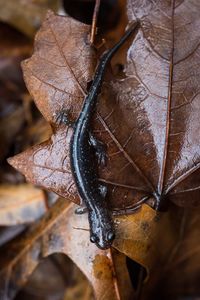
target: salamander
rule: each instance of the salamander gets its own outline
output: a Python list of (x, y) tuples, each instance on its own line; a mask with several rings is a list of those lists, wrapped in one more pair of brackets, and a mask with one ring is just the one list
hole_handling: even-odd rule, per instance
[[(114, 239), (115, 235), (114, 224), (112, 218), (111, 212), (109, 211), (106, 199), (107, 187), (101, 184), (98, 179), (98, 175), (97, 160), (93, 157), (96, 155), (100, 164), (105, 164), (106, 160), (106, 146), (95, 138), (91, 131), (91, 122), (96, 108), (98, 96), (100, 92), (105, 70), (108, 63), (119, 48), (138, 27), (138, 23), (134, 22), (131, 26), (125, 33), (117, 44), (112, 48), (103, 54), (95, 73), (94, 78), (89, 90), (88, 94), (85, 98), (83, 106), (79, 116), (73, 126), (74, 129), (70, 143), (70, 157), (71, 169), (78, 192), (81, 199), (86, 206), (88, 213), (88, 218), (90, 226), (90, 241), (96, 244), (101, 249), (106, 249), (110, 247)], [(69, 125), (70, 123), (66, 114), (65, 117), (65, 123)]]

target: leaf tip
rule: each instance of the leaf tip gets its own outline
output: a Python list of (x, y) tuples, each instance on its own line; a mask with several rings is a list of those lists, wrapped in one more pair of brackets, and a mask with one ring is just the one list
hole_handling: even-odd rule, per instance
[(27, 161), (25, 160), (24, 155), (25, 154), (21, 153), (12, 157), (7, 158), (7, 162), (14, 168), (18, 171), (22, 173), (22, 174), (26, 176), (27, 171), (26, 171), (28, 167)]

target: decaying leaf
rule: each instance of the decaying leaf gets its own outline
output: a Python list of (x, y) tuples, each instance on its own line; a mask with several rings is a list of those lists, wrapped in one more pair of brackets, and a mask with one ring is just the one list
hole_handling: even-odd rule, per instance
[(22, 96), (26, 90), (20, 66), (20, 62), (31, 54), (31, 44), (29, 40), (22, 34), (5, 24), (0, 23), (0, 96), (1, 100), (0, 107), (0, 130), (1, 148), (0, 159), (1, 161), (8, 155), (10, 146), (13, 143), (16, 136), (22, 127), (25, 121), (25, 117), (24, 110), (22, 104)]
[[(113, 247), (145, 267), (150, 274), (151, 282), (144, 290), (148, 295), (153, 291), (158, 280), (158, 274), (164, 271), (161, 281), (165, 282), (166, 276), (170, 276), (167, 268), (172, 268), (171, 263), (179, 266), (179, 261), (185, 262), (184, 255), (178, 251), (186, 247), (185, 257), (189, 259), (195, 258), (192, 264), (195, 277), (198, 272), (197, 255), (191, 257), (194, 253), (199, 255), (199, 246), (194, 242), (198, 235), (193, 236), (191, 244), (195, 243), (193, 253), (188, 245), (187, 236), (181, 239), (182, 225), (184, 218), (181, 208), (174, 208), (164, 213), (157, 213), (147, 205), (141, 205), (148, 198), (159, 206), (169, 200), (181, 206), (199, 205), (199, 155), (199, 83), (198, 64), (200, 29), (199, 13), (200, 3), (192, 0), (184, 1), (146, 1), (128, 0), (128, 17), (130, 22), (139, 19), (140, 27), (134, 40), (130, 40), (116, 55), (128, 57), (123, 74), (114, 76), (108, 71), (93, 124), (94, 133), (108, 146), (108, 165), (103, 169), (99, 168), (100, 181), (106, 183), (109, 189), (108, 200), (112, 209), (124, 215), (115, 217), (116, 235)], [(32, 58), (24, 62), (23, 67), (26, 83), (30, 92), (43, 115), (52, 125), (53, 134), (50, 140), (31, 148), (9, 160), (11, 164), (25, 174), (27, 180), (57, 193), (64, 197), (77, 203), (79, 201), (71, 174), (69, 160), (69, 145), (72, 129), (56, 124), (57, 114), (62, 109), (69, 110), (72, 121), (77, 118), (87, 91), (87, 86), (93, 76), (96, 63), (95, 50), (88, 45), (89, 27), (67, 17), (58, 17), (50, 12), (36, 37), (35, 48)], [(128, 282), (126, 292), (121, 286), (115, 263), (115, 251), (111, 250), (101, 251), (89, 242), (89, 228), (86, 215), (78, 216), (74, 214), (75, 205), (60, 200), (43, 220), (17, 242), (8, 245), (10, 251), (2, 263), (3, 267), (0, 274), (1, 293), (11, 299), (16, 292), (26, 281), (41, 258), (56, 252), (62, 252), (68, 255), (84, 273), (92, 284), (97, 299), (127, 299), (135, 294)], [(123, 257), (119, 274), (125, 273), (128, 278), (125, 260)], [(142, 206), (135, 214), (127, 215), (125, 213)]]
[[(199, 124), (198, 120), (199, 108), (198, 81), (199, 79), (196, 64), (198, 49), (199, 35), (195, 32), (199, 32), (198, 3), (193, 1), (182, 2), (175, 5), (175, 1), (144, 2), (142, 6), (140, 1), (128, 1), (128, 8), (129, 20), (140, 19), (141, 27), (128, 53), (126, 72), (126, 77), (122, 80), (114, 81), (105, 88), (102, 101), (99, 106), (100, 111), (98, 119), (101, 125), (113, 138), (113, 150), (110, 146), (110, 167), (104, 172), (106, 180), (111, 181), (116, 193), (115, 202), (120, 189), (115, 184), (122, 186), (129, 185), (133, 192), (138, 194), (137, 190), (142, 190), (144, 195), (153, 194), (157, 202), (163, 202), (167, 198), (180, 205), (197, 205), (199, 201), (198, 177), (199, 155)], [(185, 76), (189, 67), (192, 71), (196, 79), (191, 82), (190, 75)], [(187, 31), (188, 21), (192, 29)], [(182, 43), (187, 44), (183, 51)], [(119, 126), (116, 122), (121, 119)], [(116, 168), (117, 172), (113, 172)]]
[(23, 224), (30, 223), (38, 219), (46, 212), (48, 208), (46, 202), (46, 197), (44, 192), (40, 188), (36, 188), (29, 184), (22, 184), (17, 186), (11, 185), (0, 185), (0, 226), (7, 226)]
[[(33, 182), (34, 184), (42, 186), (59, 194), (64, 197), (73, 201), (79, 203), (79, 201), (71, 174), (70, 169), (70, 164), (69, 159), (66, 155), (66, 151), (69, 147), (70, 136), (66, 136), (66, 131), (63, 127), (57, 131), (57, 134), (52, 136), (50, 142), (44, 142), (44, 143), (29, 149), (22, 153), (17, 155), (17, 159), (14, 163), (9, 159), (9, 163), (14, 164), (17, 169), (23, 172), (25, 170), (26, 175), (28, 180)], [(60, 166), (64, 166), (61, 169)]]
[[(0, 161), (2, 161), (8, 155), (10, 146), (13, 142), (14, 138), (16, 135), (20, 130), (25, 120), (24, 115), (24, 111), (23, 107), (14, 102), (13, 103), (11, 99), (10, 103), (7, 103), (7, 115), (6, 113), (4, 117), (3, 114), (3, 110), (0, 122), (0, 138), (2, 142), (1, 152), (0, 155)], [(6, 90), (6, 94), (8, 95), (8, 93)], [(10, 112), (9, 110), (10, 107)]]
[(55, 124), (57, 115), (62, 109), (69, 110), (73, 119), (80, 112), (83, 97), (86, 93), (87, 84), (92, 78), (96, 62), (94, 49), (88, 43), (88, 35), (90, 27), (67, 17), (58, 16), (49, 11), (41, 28), (38, 32), (35, 38), (35, 49), (34, 53), (30, 59), (24, 61), (22, 67), (23, 67), (25, 82), (39, 109), (47, 121)]
[[(165, 262), (167, 257), (170, 255), (172, 250), (178, 239), (179, 225), (181, 220), (181, 216), (176, 210), (170, 210), (166, 213), (157, 213), (147, 205), (144, 204), (139, 212), (125, 216), (119, 216), (116, 218), (117, 234), (113, 246), (126, 255), (146, 268), (150, 276), (154, 269)], [(159, 246), (162, 240), (162, 247)], [(163, 231), (166, 234), (163, 236)]]
[[(71, 300), (64, 297), (66, 289), (68, 290), (75, 285), (79, 286), (79, 281), (84, 285), (85, 289), (90, 286), (87, 279), (71, 260), (65, 255), (61, 254), (54, 254), (42, 260), (38, 266), (30, 277), (27, 283), (23, 288), (17, 295), (16, 300), (24, 300), (28, 299), (41, 300), (50, 300), (48, 299), (57, 300), (61, 299), (66, 300)], [(74, 299), (76, 299), (76, 294), (74, 294)], [(81, 298), (87, 300), (93, 300), (89, 299)]]
[[(46, 20), (43, 26), (36, 36), (36, 51), (32, 58), (23, 63), (25, 78), (29, 89), (44, 117), (50, 122), (55, 125), (57, 114), (62, 109), (70, 110), (72, 117), (76, 117), (81, 108), (82, 99), (86, 92), (86, 84), (91, 80), (95, 65), (94, 62), (94, 51), (87, 43), (86, 45), (89, 31), (89, 26), (80, 23), (69, 18), (56, 16), (49, 12)], [(40, 145), (30, 149), (26, 156), (28, 163), (23, 157), (16, 161), (17, 167), (22, 171), (25, 167), (28, 180), (38, 185), (43, 185), (47, 188), (56, 192), (66, 198), (71, 197), (75, 202), (79, 201), (76, 192), (70, 170), (68, 157), (67, 157), (69, 141), (70, 141), (71, 129), (66, 132), (66, 127), (62, 126), (61, 128), (56, 130), (56, 134), (52, 136), (51, 141), (44, 143), (41, 147)], [(44, 104), (44, 99), (48, 99), (48, 105)], [(58, 82), (53, 84), (55, 78), (59, 78)], [(52, 74), (52, 78), (48, 78), (48, 74)], [(49, 54), (47, 59), (46, 55), (47, 50)], [(47, 67), (50, 72), (45, 72)], [(64, 29), (65, 35), (61, 35)], [(68, 38), (73, 35), (73, 39)], [(73, 52), (71, 49), (77, 49)], [(79, 66), (76, 64), (79, 60)]]
[(47, 140), (51, 135), (52, 133), (51, 128), (47, 122), (42, 118), (39, 118), (39, 119), (32, 121), (31, 125), (27, 127), (21, 139), (23, 139), (23, 145), (24, 149), (26, 149), (32, 145), (38, 144), (43, 142)]
[(4, 245), (5, 244), (14, 238), (19, 235), (25, 230), (27, 225), (23, 224), (19, 224), (21, 225), (11, 226), (5, 226), (0, 228), (0, 246)]
[[(8, 299), (12, 299), (18, 290), (23, 286), (34, 269), (42, 258), (57, 252), (64, 253), (70, 257), (88, 278), (92, 285), (97, 299), (120, 299), (119, 295), (121, 295), (121, 299), (129, 299), (129, 296), (133, 293), (130, 280), (126, 282), (126, 289), (124, 290), (118, 281), (117, 273), (120, 270), (115, 270), (115, 253), (113, 254), (111, 250), (101, 250), (89, 241), (89, 227), (87, 215), (78, 215), (74, 214), (75, 204), (70, 204), (65, 200), (60, 200), (52, 207), (47, 216), (21, 238), (7, 245), (7, 249), (1, 248), (4, 255), (0, 255), (0, 263), (1, 267), (0, 276), (0, 295)], [(121, 259), (120, 271), (127, 279), (128, 277), (125, 261)]]
[[(100, 139), (107, 144), (109, 160), (105, 169), (100, 171), (100, 180), (107, 183), (109, 190), (109, 200), (112, 207), (118, 210), (133, 208), (140, 201), (153, 194), (155, 201), (158, 205), (169, 199), (180, 205), (198, 205), (199, 197), (199, 125), (198, 118), (199, 110), (198, 75), (196, 62), (198, 55), (199, 31), (198, 3), (191, 1), (185, 2), (175, 5), (174, 1), (164, 1), (157, 3), (134, 1), (128, 1), (128, 11), (129, 21), (133, 21), (137, 18), (140, 22), (140, 28), (128, 52), (124, 79), (113, 78), (104, 85), (94, 125), (95, 130)], [(86, 89), (87, 82), (91, 80), (94, 68), (94, 56), (93, 51), (87, 43), (87, 37), (88, 27), (68, 18), (55, 16), (50, 13), (36, 37), (36, 45), (34, 55), (27, 61), (23, 65), (27, 85), (39, 108), (47, 120), (54, 124), (57, 112), (62, 109), (70, 109), (72, 119), (75, 119), (80, 111)], [(28, 180), (50, 189), (67, 198), (77, 200), (69, 165), (68, 148), (71, 130), (61, 126), (49, 142), (38, 146), (10, 160), (11, 164), (16, 167), (26, 175)], [(193, 29), (194, 35), (189, 33), (187, 26)], [(30, 169), (26, 169), (27, 161), (32, 164)], [(193, 72), (186, 76), (189, 67)], [(187, 41), (187, 47), (180, 46)], [(66, 34), (63, 38), (63, 30)], [(70, 40), (67, 31), (70, 35)]]
[(17, 31), (13, 28), (4, 23), (0, 23), (0, 81), (8, 82), (12, 81), (17, 86), (13, 87), (11, 85), (10, 89), (13, 88), (13, 92), (17, 93), (16, 101), (18, 97), (19, 90), (25, 91), (25, 86), (23, 81), (22, 72), (20, 66), (20, 62), (27, 57), (30, 56), (32, 48), (32, 44), (30, 40), (25, 36), (21, 33)]
[[(7, 295), (9, 299), (13, 299), (14, 295), (26, 282), (31, 274), (42, 258), (57, 252), (64, 253), (70, 257), (87, 277), (92, 285), (97, 299), (132, 299), (134, 294), (130, 281), (126, 265), (126, 256), (136, 261), (145, 267), (150, 277), (146, 290), (152, 290), (153, 282), (161, 278), (165, 278), (168, 268), (174, 265), (170, 263), (175, 257), (177, 245), (182, 253), (186, 253), (187, 258), (192, 258), (194, 253), (189, 250), (185, 251), (177, 241), (184, 243), (190, 243), (186, 240), (188, 235), (182, 237), (178, 234), (182, 232), (184, 219), (184, 215), (176, 210), (171, 210), (167, 213), (157, 213), (147, 205), (143, 205), (140, 211), (131, 215), (115, 217), (116, 234), (116, 238), (113, 244), (115, 249), (103, 251), (99, 249), (93, 244), (89, 242), (89, 226), (87, 218), (87, 214), (81, 216), (74, 214), (75, 205), (66, 203), (66, 200), (59, 200), (49, 212), (47, 216), (42, 220), (21, 238), (8, 244), (2, 252), (7, 253), (0, 262), (1, 266), (0, 279), (1, 295)], [(190, 241), (195, 242), (196, 237), (190, 236)], [(161, 270), (163, 276), (160, 276), (158, 270)], [(195, 248), (195, 253), (199, 253), (198, 248)]]
[(22, 0), (15, 0), (17, 1), (7, 0), (8, 1), (0, 0), (0, 20), (9, 24), (15, 27), (20, 31), (28, 35), (28, 36), (32, 37), (40, 25), (43, 18), (48, 8), (55, 9), (55, 11), (58, 7), (58, 0), (33, 0), (35, 1), (29, 0), (24, 1)]
[[(155, 265), (150, 273), (150, 277), (148, 282), (143, 287), (141, 299), (145, 300), (154, 299), (167, 299), (171, 300), (184, 298), (186, 294), (191, 299), (197, 299), (199, 298), (193, 295), (199, 295), (200, 290), (199, 287), (199, 279), (200, 269), (199, 260), (200, 252), (199, 239), (200, 229), (199, 208), (195, 209), (181, 208), (178, 214), (174, 211), (174, 216), (171, 214), (171, 221), (173, 222), (178, 219), (176, 231), (176, 241), (171, 249), (165, 259), (159, 260), (158, 258), (157, 265)], [(153, 240), (159, 249), (169, 247), (164, 243), (163, 245), (163, 240), (165, 240), (165, 236), (169, 234), (167, 226), (163, 226), (161, 237), (157, 236), (160, 243)]]

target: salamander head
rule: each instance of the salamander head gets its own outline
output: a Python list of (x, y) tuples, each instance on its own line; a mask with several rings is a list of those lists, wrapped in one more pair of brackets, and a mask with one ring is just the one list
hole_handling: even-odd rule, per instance
[(110, 215), (106, 210), (103, 214), (97, 215), (95, 213), (91, 213), (89, 214), (90, 228), (91, 228), (90, 235), (90, 240), (91, 242), (96, 244), (98, 248), (102, 249), (103, 250), (110, 248), (115, 237), (115, 233), (112, 219)]

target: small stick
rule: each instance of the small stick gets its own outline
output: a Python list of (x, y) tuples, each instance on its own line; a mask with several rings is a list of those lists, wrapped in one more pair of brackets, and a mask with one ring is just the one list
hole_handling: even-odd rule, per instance
[(96, 0), (96, 1), (93, 14), (92, 25), (91, 31), (90, 42), (92, 45), (94, 42), (95, 35), (96, 33), (96, 29), (97, 19), (99, 11), (100, 5), (101, 0)]

